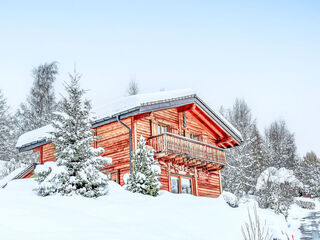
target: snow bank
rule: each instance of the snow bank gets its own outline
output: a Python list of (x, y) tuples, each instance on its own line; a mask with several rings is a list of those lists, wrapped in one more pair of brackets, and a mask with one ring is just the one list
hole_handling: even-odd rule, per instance
[[(96, 239), (139, 240), (143, 239), (162, 240), (166, 239), (191, 240), (205, 240), (220, 239), (227, 240), (242, 239), (241, 230), (241, 225), (248, 220), (247, 210), (252, 208), (254, 201), (249, 201), (245, 204), (240, 204), (239, 208), (230, 208), (222, 197), (216, 199), (203, 197), (197, 197), (186, 194), (173, 194), (166, 191), (161, 191), (158, 197), (146, 196), (125, 191), (122, 187), (113, 182), (109, 182), (109, 194), (95, 199), (90, 199), (78, 196), (66, 197), (53, 196), (42, 198), (32, 191), (36, 183), (33, 179), (12, 180), (5, 189), (0, 190), (0, 219), (1, 239), (26, 239), (38, 240), (75, 239), (79, 240)], [(272, 232), (281, 239), (285, 239), (281, 234), (281, 230), (287, 231), (286, 224), (283, 215), (277, 215), (268, 210), (258, 209), (258, 213), (262, 221), (266, 220), (267, 224), (272, 228)]]
[(53, 132), (54, 129), (52, 125), (47, 125), (38, 129), (33, 130), (25, 133), (20, 136), (17, 142), (16, 147), (19, 148), (23, 146), (31, 143), (40, 141), (45, 139), (46, 138), (50, 137), (50, 132)]

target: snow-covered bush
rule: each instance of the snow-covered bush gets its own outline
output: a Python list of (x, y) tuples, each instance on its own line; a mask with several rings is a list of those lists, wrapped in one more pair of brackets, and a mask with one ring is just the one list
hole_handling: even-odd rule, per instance
[(307, 201), (298, 199), (294, 201), (296, 202), (295, 203), (300, 207), (304, 209), (314, 210), (315, 208), (315, 203), (310, 201)]
[(273, 167), (269, 167), (264, 171), (262, 172), (257, 181), (256, 190), (257, 190), (258, 200), (260, 207), (265, 208), (269, 208), (273, 209), (277, 213), (282, 213), (286, 218), (288, 214), (288, 210), (290, 206), (294, 201), (294, 197), (298, 195), (299, 189), (303, 187), (300, 181), (294, 176), (293, 171), (288, 169), (284, 168), (277, 169)]
[(224, 191), (222, 194), (223, 198), (228, 205), (234, 208), (239, 206), (239, 200), (237, 196), (229, 192)]
[(126, 184), (126, 189), (130, 191), (154, 196), (157, 196), (161, 186), (158, 175), (161, 174), (161, 169), (157, 162), (154, 158), (154, 149), (147, 149), (146, 142), (145, 138), (141, 135), (137, 148), (134, 153), (132, 157), (133, 165), (133, 170), (132, 174), (126, 175), (124, 177), (124, 181)]
[(87, 197), (97, 197), (106, 194), (108, 190), (107, 185), (108, 177), (99, 170), (105, 167), (105, 164), (111, 164), (111, 159), (104, 157), (98, 155), (105, 151), (103, 148), (96, 148), (92, 147), (93, 141), (97, 140), (97, 137), (93, 136), (89, 114), (91, 108), (89, 102), (83, 100), (84, 90), (80, 89), (79, 82), (79, 76), (76, 72), (71, 78), (71, 83), (65, 87), (68, 93), (68, 98), (63, 98), (61, 106), (61, 112), (56, 114), (58, 118), (52, 123), (55, 130), (51, 133), (52, 137), (51, 140), (56, 149), (55, 157), (57, 162), (49, 162), (36, 168), (35, 173), (39, 176), (38, 180), (39, 184), (36, 188), (40, 195), (45, 196), (55, 194), (67, 195), (78, 194)]

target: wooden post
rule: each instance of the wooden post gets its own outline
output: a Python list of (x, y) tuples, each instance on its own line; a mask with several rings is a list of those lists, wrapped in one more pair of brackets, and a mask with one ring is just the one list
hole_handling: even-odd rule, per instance
[(43, 144), (40, 149), (40, 163), (43, 164), (44, 163), (43, 160)]
[(220, 195), (222, 192), (222, 188), (221, 175), (221, 170), (218, 170), (219, 176), (220, 190)]
[(168, 191), (171, 192), (171, 184), (170, 169), (170, 165), (168, 162), (167, 165), (168, 167), (167, 168), (168, 182)]
[(194, 167), (194, 172), (195, 186), (195, 195), (198, 196), (198, 186), (197, 177), (198, 179), (197, 171), (196, 167)]

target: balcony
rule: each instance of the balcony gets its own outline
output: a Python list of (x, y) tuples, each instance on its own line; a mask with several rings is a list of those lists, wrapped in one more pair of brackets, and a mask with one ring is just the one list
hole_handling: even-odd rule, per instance
[(225, 154), (224, 150), (215, 146), (181, 136), (170, 133), (163, 133), (156, 136), (149, 137), (148, 144), (155, 149), (155, 155), (158, 159), (162, 158), (171, 159), (175, 159), (186, 164), (190, 166), (195, 166), (206, 167), (209, 169), (221, 169), (225, 164)]

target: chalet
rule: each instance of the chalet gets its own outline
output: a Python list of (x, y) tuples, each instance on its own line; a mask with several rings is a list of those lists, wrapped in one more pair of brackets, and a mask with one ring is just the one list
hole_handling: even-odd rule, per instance
[[(142, 134), (147, 140), (148, 145), (155, 149), (155, 156), (158, 160), (162, 171), (160, 180), (162, 184), (162, 189), (176, 193), (186, 193), (201, 196), (217, 197), (222, 192), (221, 179), (221, 170), (226, 164), (225, 149), (241, 145), (242, 136), (227, 120), (208, 106), (190, 89), (173, 91), (165, 91), (149, 94), (141, 94), (123, 98), (95, 110), (96, 119), (91, 126), (95, 131), (95, 135), (99, 136), (99, 140), (94, 143), (94, 147), (103, 147), (106, 151), (103, 155), (113, 158), (113, 164), (105, 167), (111, 179), (123, 185), (123, 175), (132, 169), (130, 154), (136, 148), (138, 140)], [(39, 163), (42, 164), (47, 161), (54, 161), (55, 147), (45, 139), (53, 128), (49, 125), (24, 134), (18, 139), (17, 147), (20, 152), (32, 150), (39, 153)], [(24, 171), (21, 177), (31, 176), (34, 164)]]

